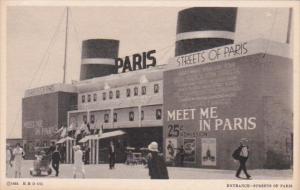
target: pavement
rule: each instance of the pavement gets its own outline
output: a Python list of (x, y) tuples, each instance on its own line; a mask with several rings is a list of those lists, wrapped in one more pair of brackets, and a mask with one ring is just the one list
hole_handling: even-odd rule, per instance
[[(85, 165), (86, 178), (127, 179), (149, 179), (148, 172), (148, 168), (142, 165), (134, 165), (116, 164), (115, 169), (110, 170), (108, 167), (108, 164), (99, 164), (95, 165)], [(235, 179), (235, 170), (204, 169), (200, 168), (174, 167), (168, 167), (169, 177), (171, 179), (228, 179), (230, 180)], [(248, 171), (254, 180), (263, 180), (280, 179), (278, 180), (292, 179), (292, 173), (293, 173), (291, 169), (287, 170), (258, 169), (254, 170), (250, 170)], [(73, 168), (73, 164), (60, 164), (60, 169), (59, 178), (72, 178)], [(24, 160), (22, 164), (22, 178), (33, 178), (29, 172), (31, 167), (33, 167), (33, 160)], [(7, 177), (10, 178), (14, 177), (13, 168), (8, 166), (7, 169)], [(42, 178), (56, 178), (53, 172), (50, 176), (46, 176)]]

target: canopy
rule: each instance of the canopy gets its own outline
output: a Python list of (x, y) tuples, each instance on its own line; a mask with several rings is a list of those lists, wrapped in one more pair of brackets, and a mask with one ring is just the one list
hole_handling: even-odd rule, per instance
[(101, 139), (114, 137), (124, 135), (127, 133), (121, 130), (117, 130), (115, 131), (114, 131), (103, 133), (99, 136), (95, 136), (98, 137), (95, 139)]
[(69, 137), (62, 138), (56, 142), (56, 144), (60, 144), (63, 143), (68, 140), (74, 140), (74, 138), (72, 138), (68, 136)]
[(79, 139), (79, 143), (84, 143), (91, 139), (96, 139), (96, 136), (98, 135), (90, 135), (86, 136), (80, 140)]
[(121, 130), (117, 130), (115, 131), (103, 133), (100, 135), (90, 135), (86, 136), (80, 140), (79, 139), (79, 143), (84, 143), (88, 141), (88, 140), (92, 140), (101, 139), (114, 137), (119, 136), (126, 134), (127, 133)]

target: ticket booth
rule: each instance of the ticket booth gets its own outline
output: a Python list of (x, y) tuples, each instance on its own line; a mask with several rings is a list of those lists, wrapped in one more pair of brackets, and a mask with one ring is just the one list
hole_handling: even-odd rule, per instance
[(66, 137), (64, 138), (60, 138), (62, 139), (58, 140), (56, 144), (59, 144), (61, 146), (62, 152), (60, 153), (62, 153), (61, 157), (62, 155), (62, 161), (63, 159), (64, 163), (68, 164), (72, 164), (74, 160), (73, 158), (74, 156), (73, 146), (77, 145), (76, 144), (75, 139), (70, 137)]
[[(92, 135), (86, 136), (78, 142), (85, 146), (88, 146), (89, 150), (89, 163), (92, 164), (98, 164), (107, 162), (106, 158), (108, 154), (108, 152), (107, 148), (109, 144), (109, 141), (112, 140), (117, 137), (122, 136), (126, 134), (127, 133), (121, 130), (117, 130), (115, 131), (103, 133), (99, 135)], [(117, 152), (118, 150), (118, 148), (115, 143), (116, 149)]]
[(98, 147), (99, 145), (97, 135), (89, 135), (87, 136), (86, 136), (80, 140), (79, 141), (80, 144), (85, 147), (87, 146), (89, 149), (89, 155), (88, 160), (89, 164), (98, 164), (97, 159), (98, 161), (99, 151), (96, 150), (100, 149)]

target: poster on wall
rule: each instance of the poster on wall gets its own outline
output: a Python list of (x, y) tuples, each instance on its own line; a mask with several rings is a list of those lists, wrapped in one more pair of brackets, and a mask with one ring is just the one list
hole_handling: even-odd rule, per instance
[(202, 138), (201, 141), (201, 146), (202, 144), (201, 151), (201, 164), (204, 166), (216, 166), (216, 138)]
[(195, 156), (196, 148), (196, 139), (194, 138), (186, 138), (185, 140), (184, 138), (184, 143), (183, 143), (185, 154), (185, 156), (184, 161), (187, 162), (195, 162), (196, 160), (196, 154)]
[(175, 138), (166, 138), (166, 162), (174, 162), (175, 160), (177, 145), (177, 139)]

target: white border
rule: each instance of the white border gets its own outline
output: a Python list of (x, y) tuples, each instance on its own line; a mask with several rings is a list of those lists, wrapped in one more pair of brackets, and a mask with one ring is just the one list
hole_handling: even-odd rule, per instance
[[(300, 189), (299, 182), (299, 135), (299, 70), (299, 47), (300, 43), (299, 34), (299, 15), (300, 1), (211, 1), (151, 1), (84, 1), (76, 0), (72, 1), (44, 0), (27, 1), (23, 0), (10, 1), (4, 0), (1, 2), (1, 49), (0, 47), (1, 55), (1, 96), (1, 111), (0, 115), (1, 121), (1, 150), (0, 157), (1, 163), (0, 168), (1, 170), (0, 189), (83, 189), (81, 188), (90, 189), (130, 189), (134, 190), (147, 189), (147, 190), (158, 189), (214, 189), (218, 190), (223, 189), (240, 189), (238, 188), (226, 188), (226, 184), (232, 183), (239, 184), (274, 184), (286, 184), (293, 183), (293, 189)], [(217, 6), (228, 7), (232, 6), (243, 7), (288, 7), (293, 6), (294, 40), (294, 64), (294, 102), (294, 175), (293, 180), (254, 180), (248, 181), (226, 180), (171, 180), (167, 181), (151, 180), (147, 180), (95, 179), (79, 179), (75, 180), (69, 179), (45, 179), (41, 178), (37, 179), (13, 179), (17, 182), (28, 181), (43, 182), (44, 186), (6, 186), (6, 182), (12, 180), (5, 178), (5, 168), (3, 159), (3, 155), (5, 155), (6, 117), (7, 106), (6, 101), (6, 53), (6, 10), (7, 6), (68, 6), (121, 6), (128, 7), (132, 6), (141, 7), (149, 6), (154, 7), (167, 7), (171, 6), (176, 7), (207, 6)], [(247, 188), (247, 190), (257, 189), (261, 188)], [(284, 188), (275, 188), (279, 190)]]

